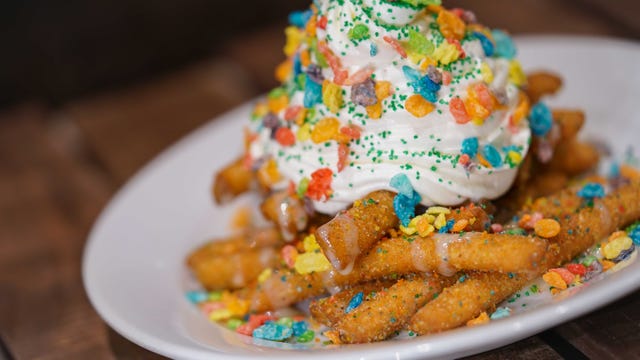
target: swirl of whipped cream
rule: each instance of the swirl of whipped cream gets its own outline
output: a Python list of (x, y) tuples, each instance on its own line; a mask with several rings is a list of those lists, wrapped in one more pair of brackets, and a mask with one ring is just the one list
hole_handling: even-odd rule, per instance
[[(339, 61), (340, 67), (350, 75), (365, 71), (376, 82), (385, 81), (391, 83), (391, 95), (379, 100), (382, 111), (379, 118), (372, 118), (366, 107), (353, 101), (352, 92), (354, 88), (348, 79), (340, 85), (343, 102), (339, 109), (332, 111), (326, 102), (318, 102), (308, 109), (303, 123), (284, 120), (286, 108), (277, 113), (282, 125), (288, 127), (297, 137), (295, 143), (283, 145), (274, 134), (277, 128), (259, 123), (255, 128), (257, 135), (250, 145), (248, 154), (254, 159), (274, 159), (283, 180), (274, 187), (284, 187), (291, 181), (296, 185), (309, 180), (316, 169), (325, 168), (332, 170), (331, 190), (327, 197), (313, 200), (316, 210), (325, 213), (336, 213), (372, 191), (384, 189), (393, 190), (389, 180), (401, 172), (407, 175), (415, 191), (421, 195), (423, 205), (457, 205), (469, 199), (497, 198), (508, 190), (516, 176), (518, 161), (507, 161), (507, 157), (515, 152), (518, 160), (526, 154), (531, 136), (527, 120), (513, 121), (521, 100), (519, 87), (509, 78), (514, 65), (511, 59), (498, 56), (488, 56), (479, 37), (466, 37), (458, 43), (458, 58), (451, 61), (441, 54), (455, 43), (445, 39), (436, 21), (436, 16), (422, 7), (381, 0), (320, 0), (312, 16), (327, 19), (324, 27), (316, 27), (313, 41), (301, 42), (297, 54), (306, 51), (315, 52), (312, 44), (325, 43)], [(411, 30), (423, 34), (432, 46), (433, 57), (439, 57), (436, 70), (441, 74), (449, 73), (451, 81), (442, 83), (429, 113), (419, 117), (407, 111), (407, 99), (416, 94), (416, 89), (407, 77), (407, 68), (425, 73), (424, 58), (404, 53), (397, 46), (408, 40)], [(484, 83), (499, 103), (483, 121), (459, 122), (450, 110), (450, 101), (456, 98), (465, 99), (469, 97), (469, 87), (478, 83)], [(312, 130), (322, 118), (336, 118), (342, 126), (357, 126), (361, 137), (349, 141), (346, 165), (340, 169), (340, 141), (315, 142), (302, 134)], [(288, 108), (305, 105), (305, 89), (291, 85), (298, 79), (292, 75), (283, 86), (288, 89)], [(478, 155), (463, 163), (462, 145), (465, 139), (478, 139)], [(320, 75), (327, 80), (337, 79), (336, 66), (323, 66)], [(369, 33), (354, 40), (353, 29), (358, 23), (367, 28)], [(497, 150), (500, 162), (486, 158), (496, 153), (483, 153), (483, 149)], [(300, 72), (308, 71), (311, 66), (302, 64)], [(311, 64), (318, 64), (317, 59), (311, 58)]]

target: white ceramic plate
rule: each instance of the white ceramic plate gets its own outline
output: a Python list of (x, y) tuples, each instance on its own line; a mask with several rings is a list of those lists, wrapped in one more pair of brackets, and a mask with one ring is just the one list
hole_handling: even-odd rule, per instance
[[(163, 153), (143, 169), (115, 196), (94, 225), (84, 253), (83, 278), (89, 298), (98, 312), (109, 325), (128, 339), (146, 348), (172, 358), (197, 359), (226, 358), (319, 358), (398, 359), (463, 356), (495, 348), (521, 339), (598, 308), (640, 287), (640, 260), (602, 280), (597, 279), (561, 300), (557, 297), (529, 310), (480, 327), (459, 329), (436, 335), (380, 343), (305, 350), (255, 345), (250, 338), (239, 335), (209, 322), (183, 297), (188, 281), (183, 262), (187, 253), (208, 237), (225, 233), (233, 206), (224, 209), (216, 208), (210, 199), (209, 189), (213, 172), (241, 152), (241, 128), (246, 122), (251, 106), (247, 104), (207, 124)], [(636, 43), (606, 39), (574, 37), (530, 37), (519, 39), (520, 58), (526, 70), (548, 69), (561, 73), (567, 86), (551, 104), (583, 108), (589, 116), (584, 136), (607, 140), (617, 154), (622, 154), (630, 144), (637, 144), (640, 131), (640, 118), (637, 99), (640, 93), (640, 46)]]

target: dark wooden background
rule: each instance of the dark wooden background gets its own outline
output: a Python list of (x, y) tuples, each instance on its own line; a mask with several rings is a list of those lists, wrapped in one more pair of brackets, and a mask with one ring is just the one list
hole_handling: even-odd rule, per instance
[[(113, 358), (132, 359), (160, 358), (120, 337), (106, 326), (90, 306), (82, 287), (80, 273), (81, 253), (91, 224), (114, 192), (149, 159), (188, 132), (213, 117), (240, 104), (274, 85), (273, 68), (281, 59), (282, 29), (288, 10), (305, 7), (309, 0), (288, 0), (229, 2), (198, 0), (134, 0), (124, 1), (102, 0), (10, 0), (0, 5), (0, 86), (0, 358), (37, 359)], [(632, 0), (458, 0), (445, 3), (474, 9), (484, 23), (516, 33), (563, 33), (622, 37), (635, 40), (640, 39), (639, 2)], [(640, 295), (639, 291), (608, 307), (515, 344), (475, 357), (481, 359), (623, 358), (640, 358)]]

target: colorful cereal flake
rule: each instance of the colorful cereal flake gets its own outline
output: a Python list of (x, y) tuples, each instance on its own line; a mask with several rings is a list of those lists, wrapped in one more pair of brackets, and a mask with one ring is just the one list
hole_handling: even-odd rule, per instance
[(512, 310), (508, 307), (498, 307), (490, 316), (490, 320), (495, 320), (503, 318), (510, 316)]
[(316, 332), (310, 328), (309, 323), (305, 320), (303, 316), (297, 315), (291, 317), (287, 316), (277, 317), (274, 315), (266, 313), (262, 314), (251, 314), (243, 320), (240, 318), (233, 318), (226, 321), (224, 326), (240, 334), (254, 337), (254, 338), (272, 341), (296, 343), (306, 343), (310, 342), (316, 338)]
[(314, 272), (320, 272), (329, 270), (331, 268), (331, 264), (321, 250), (319, 245), (316, 240), (314, 235), (310, 234), (303, 239), (303, 247), (305, 252), (297, 255), (294, 264), (295, 271), (300, 274), (308, 274)]
[(391, 178), (389, 185), (397, 190), (398, 194), (401, 194), (408, 197), (411, 197), (414, 191), (414, 189), (411, 183), (409, 178), (406, 174), (402, 173), (398, 173)]
[(640, 246), (640, 222), (636, 222), (636, 223), (628, 227), (626, 231), (628, 235), (636, 246)]
[(496, 29), (491, 32), (493, 39), (495, 43), (495, 55), (499, 57), (503, 57), (509, 59), (513, 59), (515, 56), (517, 51), (514, 43), (510, 36), (506, 32)]
[(531, 109), (529, 116), (530, 126), (532, 131), (534, 135), (539, 136), (544, 136), (551, 130), (553, 123), (553, 119), (551, 111), (545, 104), (540, 102), (534, 105)]
[(336, 140), (340, 132), (341, 125), (339, 120), (334, 117), (326, 117), (317, 122), (311, 131), (311, 139), (314, 143), (319, 144), (332, 140)]
[(291, 328), (277, 323), (272, 322), (268, 322), (263, 325), (257, 328), (252, 331), (252, 337), (256, 338), (274, 341), (281, 341), (285, 340), (289, 338), (294, 334)]
[(444, 37), (448, 39), (452, 39), (461, 40), (464, 36), (466, 27), (464, 21), (452, 11), (443, 10), (439, 12), (436, 22), (439, 26), (441, 32)]
[(416, 192), (414, 190), (411, 196), (407, 196), (403, 194), (399, 194), (395, 196), (393, 202), (394, 208), (396, 215), (400, 220), (401, 224), (405, 227), (409, 225), (410, 221), (415, 215), (415, 207), (419, 204), (421, 200), (421, 196)]
[(585, 199), (601, 198), (605, 196), (605, 189), (601, 184), (597, 183), (586, 183), (577, 193), (577, 195)]
[(433, 104), (425, 99), (422, 95), (418, 94), (414, 94), (407, 99), (405, 103), (405, 109), (414, 116), (418, 118), (423, 117), (432, 112), (436, 108)]
[(330, 196), (332, 191), (331, 186), (333, 173), (331, 169), (327, 168), (322, 168), (313, 172), (307, 188), (306, 195), (310, 198), (317, 201), (327, 200)]
[(343, 100), (342, 87), (330, 81), (325, 79), (322, 85), (322, 100), (324, 105), (333, 113), (337, 113), (343, 105)]
[(477, 137), (471, 137), (469, 138), (465, 138), (462, 142), (462, 153), (467, 155), (471, 158), (475, 157), (477, 155), (479, 146), (479, 142)]
[(561, 228), (559, 223), (553, 219), (541, 219), (534, 224), (534, 230), (536, 235), (540, 237), (546, 238), (550, 238), (554, 237), (559, 234)]
[(455, 120), (459, 124), (465, 124), (472, 120), (467, 111), (463, 100), (458, 97), (454, 97), (449, 103), (449, 110)]
[(359, 306), (360, 306), (363, 301), (364, 297), (364, 293), (361, 291), (355, 295), (351, 298), (347, 306), (344, 311), (346, 315), (347, 314), (351, 312), (357, 308)]
[(596, 276), (613, 268), (617, 265), (629, 259), (636, 249), (632, 241), (623, 230), (611, 235), (607, 241), (592, 248), (582, 255), (561, 267), (551, 269), (544, 274), (542, 278), (547, 285), (549, 285), (552, 294), (556, 294), (565, 289), (579, 285), (591, 279)]

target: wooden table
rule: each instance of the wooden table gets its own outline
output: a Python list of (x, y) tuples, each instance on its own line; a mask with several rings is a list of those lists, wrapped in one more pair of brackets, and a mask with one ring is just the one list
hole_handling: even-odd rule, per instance
[[(271, 76), (273, 67), (281, 58), (279, 50), (282, 45), (281, 28), (274, 28), (230, 41), (220, 56), (144, 84), (83, 99), (53, 109), (34, 100), (0, 112), (0, 358), (41, 359), (110, 358), (162, 358), (135, 345), (108, 328), (91, 307), (82, 286), (80, 271), (82, 250), (91, 224), (114, 192), (139, 168), (161, 150), (205, 121), (263, 92), (274, 84)], [(474, 356), (478, 359), (523, 358), (527, 359), (582, 358), (640, 358), (640, 291), (593, 313), (503, 348)], [(510, 0), (488, 1), (477, 13), (487, 23), (511, 29), (515, 32), (563, 32), (638, 37), (637, 23), (627, 10), (599, 8), (603, 2), (595, 0), (579, 0), (580, 7), (569, 1), (522, 1), (505, 17), (495, 13)]]

